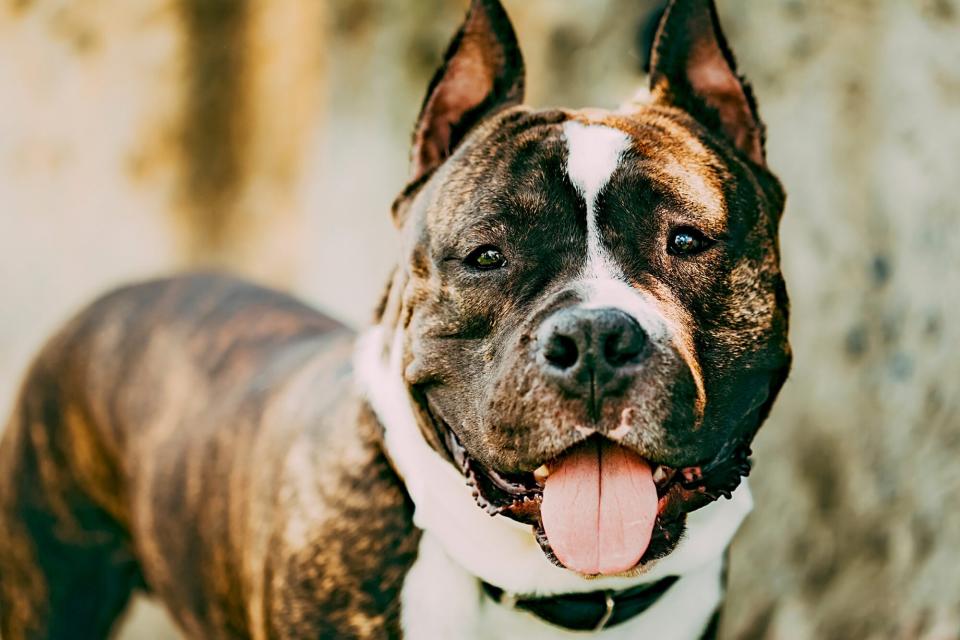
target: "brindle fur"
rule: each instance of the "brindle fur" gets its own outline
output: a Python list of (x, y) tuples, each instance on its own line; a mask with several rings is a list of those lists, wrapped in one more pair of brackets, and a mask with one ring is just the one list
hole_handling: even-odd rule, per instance
[(220, 276), (204, 275), (154, 282), (118, 291), (93, 304), (47, 345), (30, 371), (0, 450), (0, 631), (4, 640), (27, 638), (103, 638), (136, 587), (160, 597), (189, 636), (200, 638), (397, 637), (398, 591), (419, 539), (410, 522), (411, 506), (377, 445), (376, 426), (350, 386), (351, 332), (287, 296)]

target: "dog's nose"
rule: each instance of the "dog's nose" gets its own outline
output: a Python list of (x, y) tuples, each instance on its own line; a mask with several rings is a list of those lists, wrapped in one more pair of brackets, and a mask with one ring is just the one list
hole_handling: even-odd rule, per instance
[(545, 321), (537, 333), (537, 342), (543, 373), (569, 393), (592, 400), (598, 405), (602, 396), (620, 392), (642, 362), (647, 342), (647, 335), (634, 318), (621, 310), (610, 308), (592, 309), (570, 308), (556, 312)]

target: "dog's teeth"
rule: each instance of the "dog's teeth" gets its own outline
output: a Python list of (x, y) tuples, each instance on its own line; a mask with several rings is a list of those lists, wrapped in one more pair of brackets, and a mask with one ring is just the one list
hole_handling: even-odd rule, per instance
[(549, 469), (545, 463), (538, 468), (533, 472), (535, 480), (540, 484), (544, 484), (546, 481), (550, 473)]
[(694, 482), (702, 480), (703, 475), (702, 471), (700, 467), (689, 467), (682, 470), (682, 474), (686, 482)]
[(653, 473), (653, 478), (654, 482), (658, 484), (666, 480), (667, 476), (667, 471), (662, 465), (658, 465)]

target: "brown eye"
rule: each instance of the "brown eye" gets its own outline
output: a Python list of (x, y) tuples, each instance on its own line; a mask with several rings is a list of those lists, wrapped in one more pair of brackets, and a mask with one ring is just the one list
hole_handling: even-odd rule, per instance
[(668, 242), (668, 253), (678, 256), (689, 256), (702, 252), (711, 246), (713, 242), (699, 231), (691, 227), (681, 227), (671, 232)]
[(499, 269), (506, 265), (506, 259), (500, 249), (491, 245), (484, 245), (474, 250), (465, 258), (464, 262), (466, 265), (479, 270), (488, 270)]

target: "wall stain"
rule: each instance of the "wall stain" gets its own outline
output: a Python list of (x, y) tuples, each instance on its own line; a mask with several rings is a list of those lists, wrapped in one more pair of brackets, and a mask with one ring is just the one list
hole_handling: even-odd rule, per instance
[(193, 258), (224, 248), (235, 212), (235, 201), (244, 176), (247, 104), (244, 88), (244, 73), (248, 62), (244, 42), (248, 25), (249, 5), (247, 0), (180, 0), (179, 8), (187, 35), (186, 75), (187, 97), (180, 135), (180, 144), (184, 164), (182, 189), (189, 208), (187, 225), (191, 229), (189, 253)]
[(889, 257), (882, 254), (877, 254), (872, 261), (871, 266), (871, 274), (875, 286), (879, 288), (888, 283), (892, 275), (893, 269)]
[(844, 341), (845, 351), (851, 360), (857, 360), (867, 352), (869, 344), (868, 334), (866, 329), (863, 324), (858, 324), (848, 330)]

